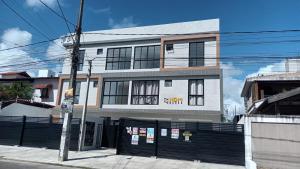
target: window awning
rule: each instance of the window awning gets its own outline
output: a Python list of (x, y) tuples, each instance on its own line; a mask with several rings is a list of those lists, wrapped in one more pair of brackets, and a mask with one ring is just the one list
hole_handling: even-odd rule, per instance
[(33, 88), (38, 89), (50, 88), (53, 86), (50, 84), (37, 84), (33, 86), (35, 87)]

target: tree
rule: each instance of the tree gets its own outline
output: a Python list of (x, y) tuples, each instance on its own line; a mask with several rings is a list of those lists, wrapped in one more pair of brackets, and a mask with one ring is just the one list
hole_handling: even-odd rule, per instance
[(19, 98), (24, 99), (31, 99), (33, 95), (33, 89), (30, 84), (26, 83), (19, 82), (15, 82), (10, 85), (0, 85), (0, 100), (10, 100)]

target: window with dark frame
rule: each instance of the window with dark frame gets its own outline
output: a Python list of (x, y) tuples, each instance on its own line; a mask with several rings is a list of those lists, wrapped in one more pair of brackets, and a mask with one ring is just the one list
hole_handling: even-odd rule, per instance
[(131, 62), (131, 58), (132, 48), (130, 47), (125, 47), (123, 48), (111, 48), (107, 49), (106, 66), (106, 70), (115, 70), (130, 69)]
[(172, 87), (172, 80), (165, 80), (164, 86), (167, 87)]
[(44, 99), (49, 97), (49, 89), (48, 88), (39, 89), (41, 90), (41, 92), (40, 90), (41, 94), (40, 98)]
[(174, 50), (173, 45), (174, 44), (166, 44), (166, 50), (169, 51), (173, 51)]
[(94, 88), (98, 87), (98, 81), (93, 81), (93, 86)]
[(77, 67), (77, 71), (82, 71), (83, 70), (84, 58), (85, 54), (85, 50), (80, 50), (79, 53), (79, 57)]
[(194, 106), (203, 106), (204, 104), (204, 80), (202, 79), (197, 79), (195, 80), (189, 80), (189, 96), (188, 94), (189, 101), (189, 105)]
[(82, 82), (78, 81), (76, 82), (76, 86), (75, 97), (74, 104), (79, 104), (80, 93), (81, 83)]
[(158, 105), (159, 93), (159, 80), (141, 80), (137, 81), (133, 81), (132, 84), (131, 104), (136, 105)]
[(97, 49), (97, 55), (103, 54), (103, 50), (104, 49), (101, 48)]
[(189, 67), (205, 66), (204, 65), (204, 42), (191, 42), (193, 43), (189, 43)]
[(160, 66), (160, 45), (155, 45), (153, 46), (145, 46), (135, 47), (134, 58), (134, 69), (142, 69), (159, 68)]
[(129, 85), (129, 81), (105, 81), (104, 83), (103, 100), (103, 104), (128, 104), (128, 97)]

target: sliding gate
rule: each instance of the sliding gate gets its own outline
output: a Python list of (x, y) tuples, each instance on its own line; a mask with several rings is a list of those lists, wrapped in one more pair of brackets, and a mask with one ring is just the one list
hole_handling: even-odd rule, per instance
[(120, 119), (119, 128), (119, 135), (117, 145), (117, 154), (122, 154), (142, 156), (155, 156), (163, 158), (190, 160), (198, 160), (205, 162), (238, 165), (244, 165), (245, 160), (244, 139), (243, 126), (239, 125), (222, 123), (210, 123), (188, 122), (153, 121), (129, 119)]

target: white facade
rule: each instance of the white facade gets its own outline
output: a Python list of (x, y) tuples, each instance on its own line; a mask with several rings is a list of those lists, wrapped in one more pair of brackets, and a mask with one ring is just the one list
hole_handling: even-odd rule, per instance
[[(81, 82), (78, 106), (82, 106), (85, 101), (87, 84), (86, 75), (88, 72), (88, 60), (93, 59), (92, 70), (92, 81), (91, 79), (88, 101), (88, 106), (98, 106), (99, 110), (99, 115), (104, 116), (100, 113), (106, 113), (106, 110), (128, 112), (121, 116), (137, 117), (137, 115), (130, 115), (131, 111), (157, 111), (157, 113), (164, 111), (182, 111), (182, 119), (196, 120), (201, 115), (212, 116), (216, 116), (220, 119), (223, 107), (222, 96), (222, 72), (219, 66), (219, 44), (218, 40), (219, 22), (218, 18), (209, 20), (150, 26), (108, 30), (103, 31), (85, 32), (84, 39), (80, 49), (85, 51), (83, 67), (78, 71), (79, 81)], [(158, 100), (158, 104), (132, 104), (133, 81), (143, 81), (144, 80), (159, 81)], [(103, 100), (105, 87), (104, 83), (109, 81), (128, 82), (128, 93), (126, 93), (127, 103), (104, 103)], [(154, 52), (158, 53), (159, 66), (151, 68), (136, 69), (134, 65), (137, 61), (136, 50), (140, 47), (148, 47), (151, 46), (156, 46), (164, 49)], [(127, 69), (107, 70), (108, 51), (116, 48), (131, 48), (130, 60), (130, 64)], [(189, 104), (189, 98), (192, 97), (189, 93), (189, 81), (195, 79), (203, 81), (203, 105), (193, 105)], [(201, 43), (203, 49), (199, 49), (203, 55), (203, 65), (190, 67), (190, 57), (191, 43)], [(62, 70), (62, 74), (63, 78), (60, 86), (59, 105), (64, 98), (64, 92), (68, 87), (68, 77), (70, 73), (70, 60), (66, 58)], [(165, 80), (172, 80), (172, 87), (165, 87)], [(191, 34), (182, 36), (178, 35), (174, 36), (167, 36), (161, 34)], [(147, 35), (111, 35), (115, 33), (120, 34), (149, 34)], [(166, 44), (172, 44), (174, 50), (167, 50)], [(65, 43), (66, 49), (70, 43), (66, 38)], [(183, 111), (189, 111), (190, 115), (184, 114)], [(95, 81), (99, 82), (99, 86), (94, 85)], [(147, 64), (151, 64), (151, 60), (146, 60)], [(158, 118), (154, 114), (150, 118)], [(168, 102), (165, 100), (173, 100), (173, 102)], [(108, 32), (110, 35), (102, 35)], [(205, 37), (201, 37), (202, 33), (204, 33)], [(167, 39), (170, 37), (174, 38), (171, 40)], [(146, 53), (148, 58), (150, 54)], [(170, 113), (170, 118), (165, 119), (172, 119)], [(101, 52), (96, 51), (101, 50)]]

